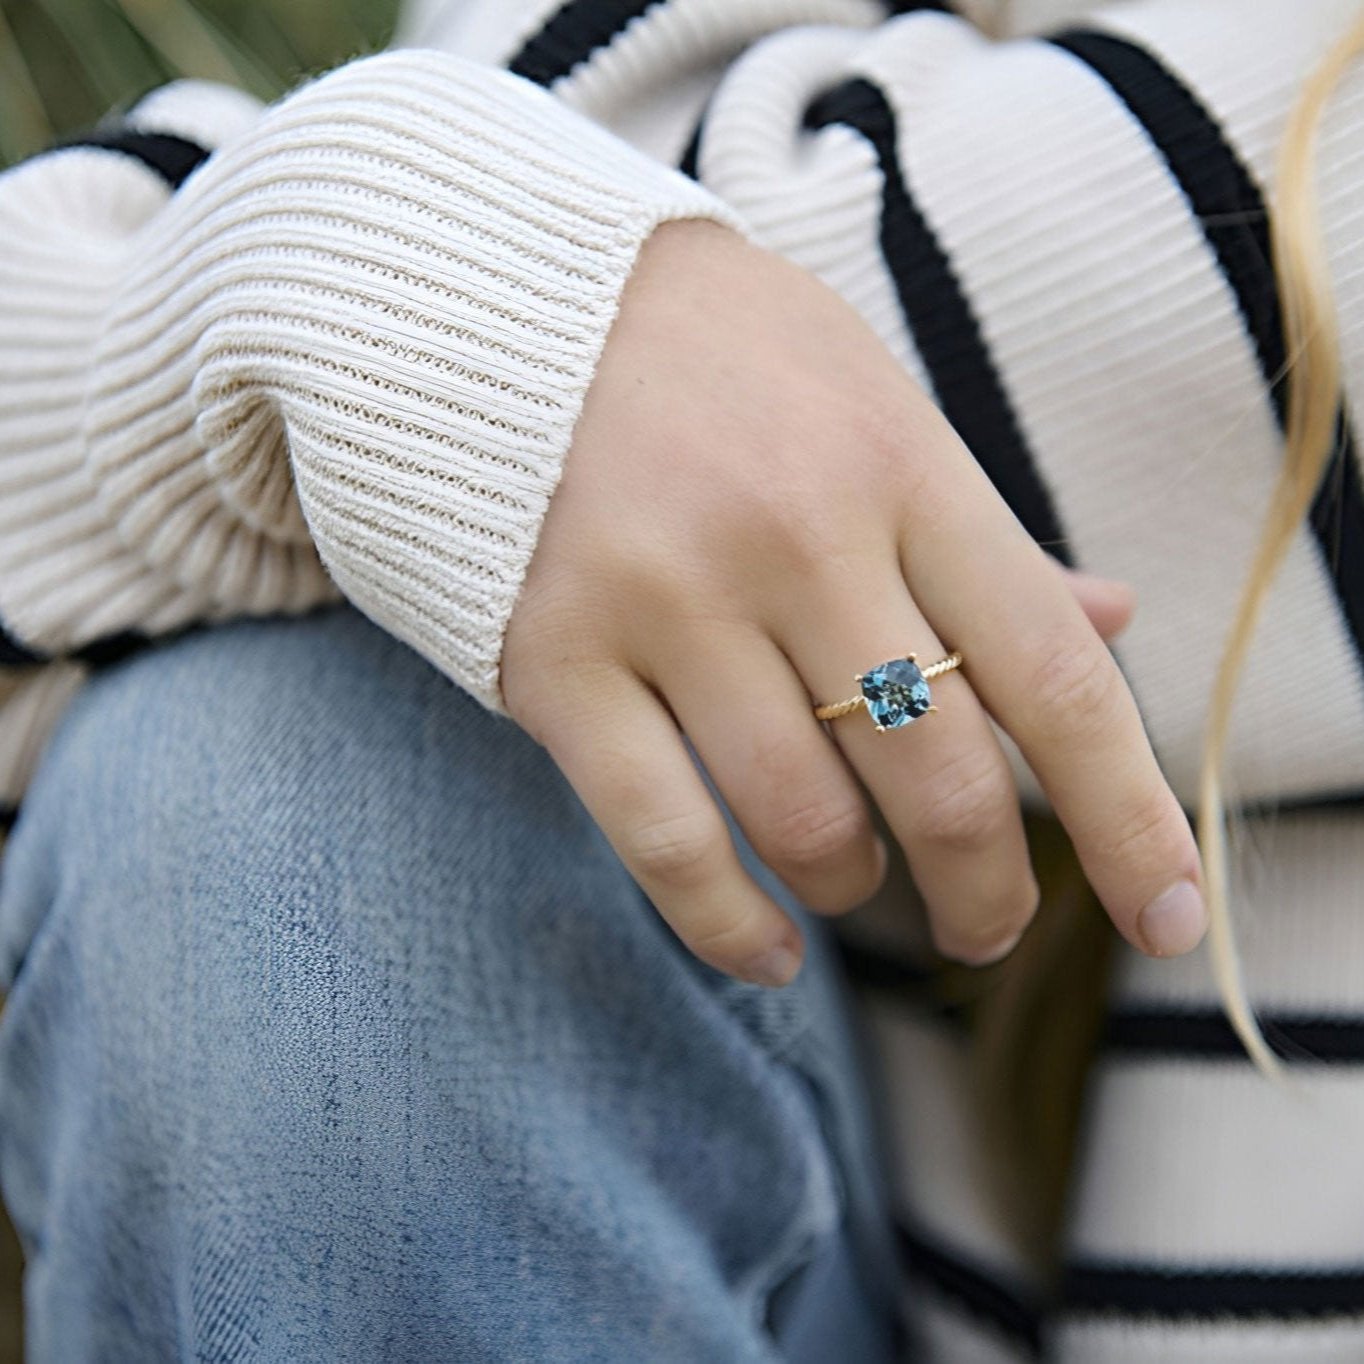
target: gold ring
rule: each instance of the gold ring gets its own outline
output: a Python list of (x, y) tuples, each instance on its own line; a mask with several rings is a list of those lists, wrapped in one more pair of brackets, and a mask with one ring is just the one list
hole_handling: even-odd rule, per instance
[(815, 717), (823, 721), (836, 719), (866, 707), (878, 732), (905, 726), (924, 715), (938, 710), (932, 703), (927, 681), (962, 666), (961, 651), (955, 651), (948, 656), (922, 669), (917, 665), (915, 654), (892, 660), (853, 678), (861, 687), (860, 695), (845, 701), (815, 706)]

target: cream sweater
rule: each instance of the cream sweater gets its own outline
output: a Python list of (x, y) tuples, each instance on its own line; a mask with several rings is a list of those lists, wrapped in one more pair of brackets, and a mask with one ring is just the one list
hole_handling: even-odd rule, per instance
[[(89, 667), (162, 634), (230, 616), (302, 611), (342, 594), (495, 710), (501, 642), (596, 362), (641, 242), (661, 220), (701, 216), (728, 223), (817, 273), (848, 297), (942, 407), (1028, 529), (1060, 558), (1133, 582), (1142, 605), (1117, 651), (1172, 784), (1190, 805), (1212, 672), (1282, 452), (1279, 308), (1263, 227), (1277, 141), (1300, 84), (1356, 8), (1339, 0), (1136, 0), (1081, 19), (1079, 2), (1036, 0), (1008, 11), (1018, 33), (1083, 23), (1055, 38), (994, 43), (963, 17), (881, 0), (425, 0), (409, 10), (397, 52), (352, 63), (263, 110), (240, 94), (194, 82), (167, 87), (81, 145), (43, 154), (0, 179), (0, 801), (16, 805), (46, 736)], [(895, 1102), (910, 1306), (930, 1358), (987, 1360), (1048, 1348), (1073, 1361), (1364, 1359), (1364, 829), (1339, 799), (1364, 791), (1364, 512), (1357, 452), (1348, 446), (1294, 548), (1248, 671), (1233, 728), (1232, 789), (1247, 802), (1307, 802), (1303, 812), (1251, 822), (1237, 887), (1252, 991), (1300, 1059), (1309, 1103), (1266, 1087), (1227, 1044), (1203, 960), (1126, 964), (1076, 1196), (1066, 1287), (1046, 1315), (1004, 1220), (983, 1195), (952, 1030), (896, 1005), (870, 1004)], [(1364, 384), (1364, 73), (1353, 72), (1332, 104), (1323, 139), (1322, 198), (1353, 404)], [(884, 958), (906, 950), (872, 924), (867, 940)]]

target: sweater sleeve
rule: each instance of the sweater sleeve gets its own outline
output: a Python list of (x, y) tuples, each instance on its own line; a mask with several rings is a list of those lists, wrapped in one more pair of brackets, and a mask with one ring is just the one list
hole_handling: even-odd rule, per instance
[(734, 214), (688, 179), (637, 152), (523, 80), (440, 53), (411, 51), (354, 61), (263, 111), (216, 87), (174, 87), (141, 106), (132, 125), (35, 158), (0, 177), (0, 608), (12, 660), (66, 654), (123, 631), (155, 634), (234, 614), (298, 611), (342, 593), (488, 705), (498, 709), (500, 641), (624, 284), (643, 241), (661, 220), (703, 216), (739, 226)]

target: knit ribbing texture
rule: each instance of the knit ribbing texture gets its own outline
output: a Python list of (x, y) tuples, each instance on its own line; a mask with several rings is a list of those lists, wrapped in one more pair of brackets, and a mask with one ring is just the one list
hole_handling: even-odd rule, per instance
[(19, 307), (0, 340), (4, 385), (18, 399), (0, 424), (5, 500), (0, 515), (0, 614), (24, 642), (55, 653), (129, 625), (157, 633), (203, 617), (301, 611), (341, 592), (486, 704), (500, 710), (499, 646), (601, 350), (641, 244), (661, 220), (700, 216), (739, 226), (734, 214), (685, 177), (625, 147), (525, 82), (436, 53), (406, 52), (365, 59), (315, 81), (264, 113), (250, 135), (221, 148), (170, 201), (152, 173), (116, 151), (64, 150), (14, 171), (32, 183), (3, 197), (13, 229), (32, 233), (66, 187), (72, 157), (89, 159), (90, 208), (70, 228), (20, 260), (26, 278), (0, 281)]

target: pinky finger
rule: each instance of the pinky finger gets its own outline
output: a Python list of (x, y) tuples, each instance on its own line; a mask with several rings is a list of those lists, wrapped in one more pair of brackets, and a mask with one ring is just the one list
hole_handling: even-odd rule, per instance
[(723, 815), (694, 764), (671, 713), (642, 680), (632, 674), (617, 670), (604, 677), (598, 673), (575, 689), (571, 681), (557, 696), (556, 713), (563, 719), (540, 729), (539, 738), (639, 885), (681, 940), (697, 957), (725, 973), (771, 987), (786, 985), (799, 972), (803, 950), (800, 932), (784, 911), (753, 881), (741, 863)]

